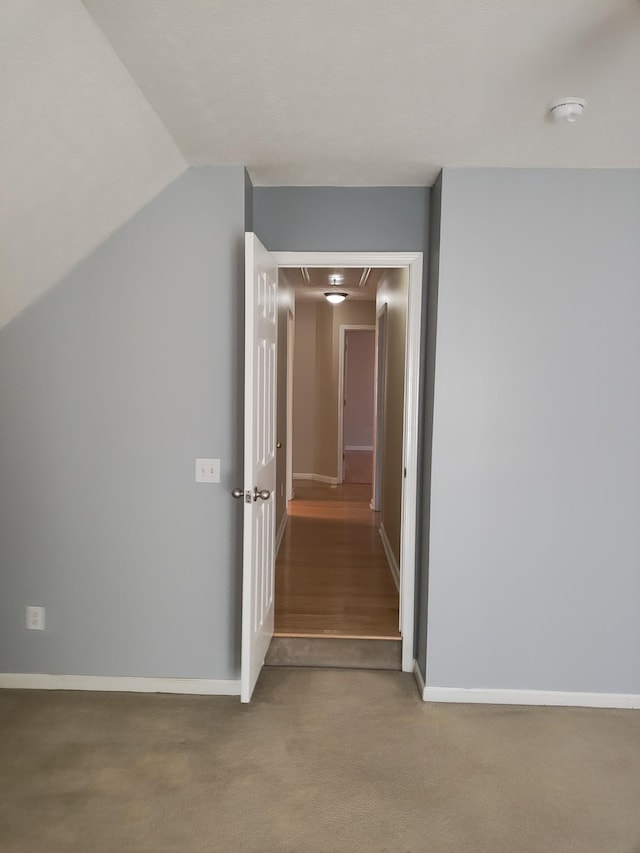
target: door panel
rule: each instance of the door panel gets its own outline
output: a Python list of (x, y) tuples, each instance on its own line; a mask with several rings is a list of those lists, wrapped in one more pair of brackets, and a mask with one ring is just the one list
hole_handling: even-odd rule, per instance
[(277, 265), (256, 237), (250, 233), (245, 236), (245, 408), (243, 594), (241, 667), (241, 702), (249, 702), (257, 680), (273, 633), (274, 615), (274, 568), (276, 459), (275, 454), (276, 404), (277, 306)]

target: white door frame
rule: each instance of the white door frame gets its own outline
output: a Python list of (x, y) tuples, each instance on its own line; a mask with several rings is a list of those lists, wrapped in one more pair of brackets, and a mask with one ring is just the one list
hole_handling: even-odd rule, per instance
[(375, 331), (375, 325), (350, 325), (348, 324), (339, 326), (339, 357), (338, 382), (338, 484), (344, 483), (344, 409), (345, 379), (346, 358), (345, 354), (346, 346), (346, 333), (350, 331)]
[(421, 320), (422, 316), (422, 279), (423, 253), (391, 253), (379, 252), (361, 253), (339, 252), (271, 252), (279, 267), (356, 267), (408, 268), (409, 278), (407, 315), (405, 370), (403, 459), (406, 475), (403, 481), (400, 556), (400, 623), (402, 635), (402, 671), (412, 672), (414, 659), (414, 616), (417, 519), (420, 355)]

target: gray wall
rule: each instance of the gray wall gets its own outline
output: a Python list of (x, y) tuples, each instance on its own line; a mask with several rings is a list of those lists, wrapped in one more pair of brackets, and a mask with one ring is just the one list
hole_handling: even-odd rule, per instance
[[(241, 482), (241, 324), (245, 179), (242, 167), (202, 168), (187, 171), (37, 303), (0, 331), (0, 671), (109, 675), (233, 678), (238, 677), (241, 506), (229, 498), (229, 489)], [(194, 457), (211, 456), (222, 459), (222, 484), (209, 486), (194, 484)], [(25, 631), (25, 604), (46, 605), (47, 631)]]
[(640, 693), (640, 536), (640, 336), (637, 331), (640, 314), (640, 171), (446, 170), (443, 174), (435, 378), (426, 684), (436, 686)]
[(437, 313), (442, 192), (442, 174), (432, 189), (430, 215), (429, 254), (427, 263), (428, 275), (427, 299), (423, 306), (423, 342), (421, 388), (422, 427), (419, 439), (419, 461), (422, 487), (419, 511), (418, 538), (418, 562), (420, 569), (417, 578), (415, 607), (416, 641), (416, 660), (424, 680), (426, 663), (429, 562), (430, 501), (433, 419), (433, 406), (435, 379), (435, 360), (437, 329)]
[(244, 187), (245, 191), (244, 196), (244, 220), (245, 232), (253, 232), (253, 196), (254, 188), (248, 173), (245, 168), (244, 173)]
[(266, 248), (272, 251), (380, 251), (399, 252), (426, 251), (428, 222), (429, 189), (425, 187), (254, 187), (253, 227)]

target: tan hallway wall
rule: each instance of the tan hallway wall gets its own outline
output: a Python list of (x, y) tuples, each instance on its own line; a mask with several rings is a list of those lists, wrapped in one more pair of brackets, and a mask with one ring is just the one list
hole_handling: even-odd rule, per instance
[(374, 375), (375, 353), (375, 330), (351, 330), (346, 333), (345, 350), (345, 362), (343, 431), (344, 449), (373, 449), (375, 391)]
[(316, 438), (316, 463), (317, 473), (334, 478), (338, 477), (338, 401), (340, 330), (340, 325), (375, 325), (376, 306), (374, 301), (347, 300), (341, 304), (333, 306), (326, 302), (322, 307), (324, 316), (322, 325), (323, 333), (326, 337), (325, 358), (318, 366), (318, 371), (323, 374), (324, 380), (318, 386), (317, 406), (318, 412)]
[(282, 271), (279, 276), (278, 289), (278, 322), (277, 387), (277, 417), (276, 440), (283, 445), (276, 453), (276, 494), (275, 498), (276, 512), (276, 530), (278, 530), (286, 509), (286, 475), (287, 441), (291, 439), (287, 435), (287, 414), (286, 410), (287, 396), (287, 330), (288, 312), (294, 310), (293, 297), (293, 291)]
[(294, 362), (293, 449), (293, 474), (310, 473), (337, 479), (338, 473), (338, 390), (340, 325), (375, 325), (375, 302), (354, 300), (333, 307), (330, 303), (297, 298)]
[(377, 296), (377, 313), (386, 302), (387, 314), (386, 404), (384, 418), (384, 446), (382, 454), (382, 481), (381, 520), (396, 561), (399, 566), (400, 558), (401, 519), (403, 470), (404, 396), (407, 307), (409, 274), (406, 268), (388, 270), (378, 287)]
[(293, 473), (314, 473), (315, 455), (316, 408), (316, 305), (312, 301), (296, 299), (295, 308), (295, 334), (293, 384)]

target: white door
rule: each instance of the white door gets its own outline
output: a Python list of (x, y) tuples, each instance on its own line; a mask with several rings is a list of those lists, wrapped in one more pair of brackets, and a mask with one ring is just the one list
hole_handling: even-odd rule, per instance
[(274, 616), (274, 555), (275, 533), (276, 441), (277, 275), (276, 262), (252, 233), (247, 233), (245, 245), (245, 392), (244, 487), (242, 496), (244, 509), (242, 629), (241, 664), (241, 701), (249, 703), (273, 634)]

